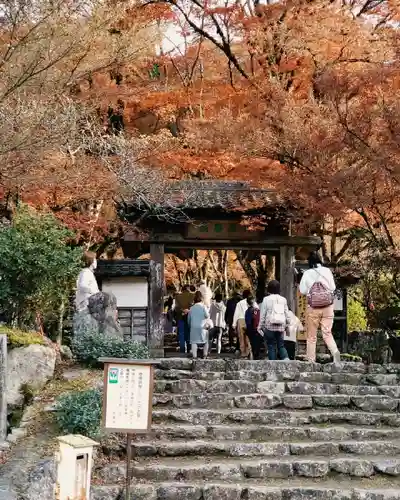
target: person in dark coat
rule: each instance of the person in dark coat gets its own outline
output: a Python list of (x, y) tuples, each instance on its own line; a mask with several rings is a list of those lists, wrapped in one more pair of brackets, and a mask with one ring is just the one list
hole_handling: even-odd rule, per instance
[(262, 338), (258, 331), (260, 319), (260, 309), (255, 307), (254, 306), (255, 300), (253, 296), (249, 296), (247, 299), (248, 307), (245, 314), (246, 332), (250, 342), (252, 351), (252, 358), (256, 360), (260, 359), (260, 352), (263, 339)]
[(234, 348), (240, 349), (236, 345), (235, 338), (236, 336), (235, 331), (236, 333), (235, 327), (233, 323), (234, 316), (237, 303), (241, 300), (240, 295), (236, 292), (234, 292), (231, 298), (229, 298), (226, 305), (225, 320), (228, 329), (229, 339), (229, 345), (231, 349), (236, 349)]

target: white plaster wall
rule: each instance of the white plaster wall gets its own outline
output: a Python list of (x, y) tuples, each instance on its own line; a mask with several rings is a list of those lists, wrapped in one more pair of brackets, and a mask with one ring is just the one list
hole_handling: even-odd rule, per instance
[(102, 292), (111, 292), (116, 296), (117, 302), (117, 307), (148, 307), (148, 283), (146, 277), (119, 277), (115, 278), (103, 279), (102, 286)]

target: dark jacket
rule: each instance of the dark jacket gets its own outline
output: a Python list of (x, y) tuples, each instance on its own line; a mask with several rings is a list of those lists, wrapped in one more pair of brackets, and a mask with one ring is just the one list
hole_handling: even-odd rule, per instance
[(175, 296), (175, 316), (177, 321), (181, 320), (182, 319), (184, 315), (183, 311), (188, 310), (189, 310), (193, 303), (194, 294), (192, 292), (188, 291), (184, 291)]
[(249, 307), (245, 313), (245, 317), (246, 329), (248, 333), (253, 333), (257, 332), (260, 320), (260, 310), (256, 308), (252, 307)]
[(233, 298), (228, 299), (226, 306), (225, 319), (226, 324), (230, 326), (233, 325), (233, 320), (236, 307), (236, 306), (240, 299), (235, 297), (231, 297)]

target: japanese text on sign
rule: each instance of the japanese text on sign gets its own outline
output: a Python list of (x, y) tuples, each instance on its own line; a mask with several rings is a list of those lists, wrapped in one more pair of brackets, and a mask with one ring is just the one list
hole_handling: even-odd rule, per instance
[(105, 429), (116, 430), (121, 432), (140, 431), (146, 431), (149, 426), (151, 403), (150, 399), (151, 395), (151, 366), (143, 365), (119, 364), (109, 364), (108, 366), (105, 408)]

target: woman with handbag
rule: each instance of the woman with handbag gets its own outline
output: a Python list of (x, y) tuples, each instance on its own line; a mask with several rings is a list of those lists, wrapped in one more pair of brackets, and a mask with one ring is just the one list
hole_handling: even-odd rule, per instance
[(321, 327), (323, 339), (329, 350), (335, 363), (340, 362), (340, 353), (332, 334), (332, 329), (334, 317), (334, 294), (336, 287), (333, 275), (330, 269), (322, 265), (322, 260), (316, 251), (310, 253), (308, 260), (309, 268), (303, 275), (299, 287), (300, 293), (307, 296), (308, 305), (306, 311), (307, 351), (307, 357), (309, 361), (316, 362), (317, 329)]
[(208, 355), (209, 345), (209, 331), (213, 326), (213, 325), (210, 319), (208, 308), (204, 305), (202, 295), (200, 291), (196, 291), (193, 299), (194, 305), (189, 309), (188, 321), (190, 332), (190, 341), (192, 348), (192, 355), (194, 359), (197, 358), (198, 347), (203, 347), (203, 355), (205, 359)]

